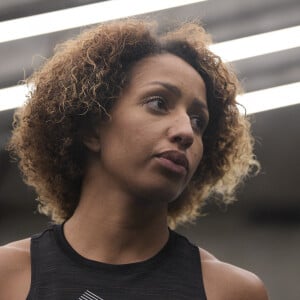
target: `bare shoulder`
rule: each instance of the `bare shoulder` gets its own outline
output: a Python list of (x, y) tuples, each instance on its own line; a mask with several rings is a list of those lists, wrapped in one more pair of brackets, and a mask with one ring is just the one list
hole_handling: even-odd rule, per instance
[(221, 261), (205, 250), (200, 249), (203, 273), (204, 283), (208, 299), (213, 300), (268, 300), (267, 292), (263, 283), (255, 274), (230, 264)]
[(25, 240), (16, 241), (0, 247), (0, 299), (10, 299), (12, 300), (17, 299), (25, 299), (28, 293), (30, 284), (31, 271), (30, 252), (30, 239), (23, 239)]

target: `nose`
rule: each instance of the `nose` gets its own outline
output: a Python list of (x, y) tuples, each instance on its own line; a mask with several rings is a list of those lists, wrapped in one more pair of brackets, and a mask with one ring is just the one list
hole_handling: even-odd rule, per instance
[(169, 129), (169, 138), (172, 143), (177, 143), (180, 148), (184, 149), (184, 150), (188, 148), (193, 144), (194, 140), (194, 131), (191, 125), (190, 117), (186, 114), (182, 115), (182, 116), (175, 118), (173, 122), (171, 127)]

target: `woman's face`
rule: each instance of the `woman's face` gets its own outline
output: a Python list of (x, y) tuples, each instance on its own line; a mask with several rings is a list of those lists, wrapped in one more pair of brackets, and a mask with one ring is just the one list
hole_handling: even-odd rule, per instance
[(186, 187), (194, 173), (202, 157), (203, 151), (202, 136), (208, 122), (209, 115), (207, 107), (205, 83), (196, 70), (179, 57), (169, 54), (163, 54), (142, 59), (135, 64), (130, 73), (130, 80), (112, 109), (110, 121), (101, 124), (99, 128), (99, 178), (105, 178), (115, 188), (120, 189), (138, 198), (156, 199), (171, 201), (177, 198)]

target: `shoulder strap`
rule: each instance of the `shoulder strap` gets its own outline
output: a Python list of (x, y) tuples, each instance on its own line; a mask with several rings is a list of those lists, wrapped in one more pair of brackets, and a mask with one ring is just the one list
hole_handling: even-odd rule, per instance
[(45, 249), (46, 247), (50, 251), (52, 250), (51, 249), (47, 247), (50, 246), (51, 242), (51, 233), (53, 230), (52, 226), (40, 233), (36, 234), (31, 237), (30, 249), (31, 263), (31, 280), (30, 289), (27, 297), (26, 300), (36, 300), (36, 291), (39, 284), (39, 282), (41, 275), (40, 271), (43, 269), (42, 263), (42, 259), (41, 255), (46, 256)]

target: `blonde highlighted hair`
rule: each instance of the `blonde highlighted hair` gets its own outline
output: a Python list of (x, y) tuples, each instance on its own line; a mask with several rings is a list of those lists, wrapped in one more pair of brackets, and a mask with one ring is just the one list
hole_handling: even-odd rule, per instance
[(193, 220), (200, 212), (205, 201), (209, 196), (217, 195), (226, 203), (233, 201), (237, 185), (258, 165), (253, 152), (253, 140), (248, 119), (240, 114), (237, 107), (236, 97), (240, 89), (236, 76), (222, 60), (208, 49), (210, 38), (202, 26), (192, 23), (184, 24), (179, 28), (161, 36), (155, 33), (155, 24), (131, 19), (99, 25), (60, 45), (56, 48), (54, 56), (47, 61), (28, 79), (28, 83), (34, 85), (34, 89), (24, 106), (16, 111), (12, 137), (7, 148), (19, 158), (19, 166), (23, 173), (25, 182), (34, 187), (38, 195), (39, 207), (40, 211), (49, 216), (56, 222), (62, 222), (71, 217), (78, 204), (84, 172), (87, 152), (82, 141), (85, 132), (92, 129), (109, 114), (111, 108), (117, 100), (128, 79), (129, 70), (136, 62), (145, 57), (162, 53), (171, 53), (180, 57), (195, 68), (205, 81), (210, 119), (208, 126), (203, 136), (204, 151), (203, 158), (189, 185), (178, 199), (169, 204), (169, 224), (173, 227), (178, 224)]

